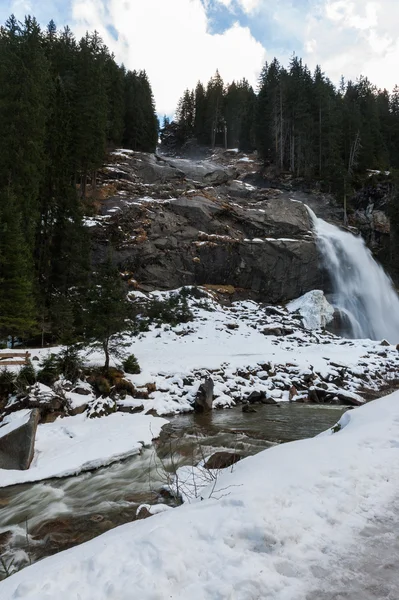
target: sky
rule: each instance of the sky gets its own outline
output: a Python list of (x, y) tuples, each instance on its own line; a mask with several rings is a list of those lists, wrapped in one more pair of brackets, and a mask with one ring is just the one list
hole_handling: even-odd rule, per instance
[(108, 47), (113, 51), (118, 62), (130, 69), (146, 69), (152, 85), (158, 114), (173, 115), (178, 100), (186, 88), (193, 89), (199, 79), (206, 83), (217, 68), (226, 83), (246, 77), (255, 88), (262, 65), (276, 56), (285, 66), (295, 52), (313, 70), (318, 63), (330, 79), (337, 85), (342, 75), (347, 79), (354, 79), (363, 74), (379, 87), (391, 90), (399, 79), (399, 38), (396, 33), (399, 20), (399, 0), (109, 0), (0, 0), (0, 18), (2, 22), (13, 12), (20, 20), (26, 14), (32, 14), (45, 26), (52, 17), (60, 28), (68, 23), (77, 37), (95, 29), (99, 31)]

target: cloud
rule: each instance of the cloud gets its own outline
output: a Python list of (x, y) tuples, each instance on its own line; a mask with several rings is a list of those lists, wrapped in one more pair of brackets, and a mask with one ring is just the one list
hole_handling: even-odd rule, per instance
[[(129, 2), (125, 0), (73, 0), (72, 11), (74, 22), (73, 28), (80, 36), (87, 30), (98, 29), (105, 42), (115, 53), (117, 60), (124, 63), (130, 69), (146, 69), (151, 82), (159, 114), (172, 114), (185, 88), (193, 88), (199, 79), (206, 83), (218, 67), (225, 83), (245, 76), (254, 86), (265, 59), (265, 51), (262, 45), (254, 39), (249, 29), (236, 23), (222, 33), (210, 34), (208, 30), (208, 22), (205, 8), (201, 0), (150, 0)], [(112, 31), (117, 33), (117, 41), (110, 33), (108, 27), (112, 27)]]
[(249, 14), (253, 13), (259, 9), (262, 4), (265, 0), (237, 0), (239, 4), (244, 11), (245, 12)]
[(366, 76), (379, 87), (392, 89), (398, 78), (396, 67), (399, 57), (399, 44), (397, 40), (397, 23), (399, 19), (399, 3), (395, 0), (385, 0), (365, 2), (361, 0), (328, 0), (318, 4), (313, 11), (308, 13), (304, 30), (305, 57), (313, 67), (317, 59), (327, 74), (336, 82), (343, 73), (346, 79), (354, 79), (361, 74)]

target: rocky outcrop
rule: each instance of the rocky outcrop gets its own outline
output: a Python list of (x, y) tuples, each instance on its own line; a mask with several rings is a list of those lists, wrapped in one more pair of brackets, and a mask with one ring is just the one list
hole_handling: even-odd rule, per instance
[(194, 402), (194, 410), (197, 412), (208, 412), (212, 410), (213, 400), (213, 396), (214, 384), (213, 379), (209, 377), (200, 386)]
[(36, 431), (40, 416), (40, 412), (37, 408), (33, 410), (9, 420), (4, 425), (0, 424), (0, 469), (6, 469), (25, 470), (29, 468), (33, 458)]
[[(313, 238), (308, 212), (302, 203), (292, 201), (278, 190), (260, 190), (234, 179), (237, 174), (233, 167), (175, 159), (160, 159), (150, 155), (134, 153), (125, 155), (120, 164), (112, 165), (113, 184), (120, 185), (122, 177), (124, 187), (118, 195), (109, 197), (102, 205), (103, 218), (91, 220), (91, 228), (95, 261), (102, 261), (106, 255), (109, 239), (116, 248), (114, 257), (120, 268), (127, 273), (132, 284), (143, 290), (176, 288), (185, 285), (229, 285), (244, 291), (247, 296), (271, 302), (278, 302), (295, 298), (308, 291), (322, 286), (318, 252)], [(143, 184), (156, 178), (146, 174), (157, 172), (158, 183)]]

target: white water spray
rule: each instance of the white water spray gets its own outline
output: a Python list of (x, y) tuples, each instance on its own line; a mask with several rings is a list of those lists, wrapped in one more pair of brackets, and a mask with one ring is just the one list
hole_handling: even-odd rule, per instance
[(374, 259), (361, 236), (357, 237), (319, 218), (308, 208), (317, 235), (319, 248), (323, 257), (325, 266), (331, 278), (334, 294), (333, 305), (348, 317), (352, 330), (351, 335), (356, 338), (386, 339), (393, 343), (399, 343), (399, 298), (393, 287), (392, 282), (383, 269)]

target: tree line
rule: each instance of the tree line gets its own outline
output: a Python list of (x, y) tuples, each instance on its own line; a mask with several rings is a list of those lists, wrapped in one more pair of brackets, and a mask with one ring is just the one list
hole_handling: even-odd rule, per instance
[(391, 94), (386, 90), (380, 90), (365, 77), (361, 77), (355, 82), (342, 80), (338, 87), (334, 86), (318, 65), (313, 74), (300, 58), (294, 55), (286, 69), (277, 59), (265, 64), (261, 72), (257, 92), (244, 80), (225, 85), (218, 71), (205, 87), (200, 81), (194, 91), (186, 90), (178, 104), (174, 121), (181, 143), (193, 136), (202, 145), (236, 147), (244, 151), (257, 150), (265, 163), (275, 165), (282, 171), (290, 171), (294, 176), (320, 181), (326, 190), (332, 191), (341, 197), (348, 193), (358, 173), (364, 173), (366, 169), (386, 170), (399, 168), (399, 86)]
[(108, 150), (122, 146), (135, 150), (154, 152), (158, 137), (158, 125), (150, 83), (145, 72), (129, 71), (118, 64), (97, 33), (89, 33), (77, 41), (68, 26), (59, 32), (52, 20), (44, 31), (34, 18), (29, 16), (21, 23), (12, 15), (0, 29), (0, 340), (38, 337), (55, 341), (67, 341), (90, 327), (85, 316), (93, 305), (88, 290), (97, 284), (90, 263), (90, 250), (83, 222), (84, 207), (88, 189), (95, 190), (97, 170), (103, 165)]

